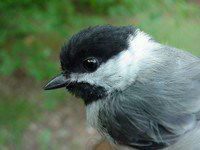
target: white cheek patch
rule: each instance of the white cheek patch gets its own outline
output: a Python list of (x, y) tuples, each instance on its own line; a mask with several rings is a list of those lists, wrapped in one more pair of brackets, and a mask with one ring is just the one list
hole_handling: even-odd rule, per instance
[(130, 66), (133, 61), (133, 57), (130, 51), (126, 50), (128, 51), (126, 51), (122, 54), (120, 56), (118, 60), (119, 71), (122, 71), (127, 69), (130, 67), (127, 67), (129, 64)]
[(84, 73), (80, 74), (76, 73), (71, 74), (70, 79), (71, 81), (80, 82), (84, 82), (103, 87), (109, 91), (116, 89), (122, 90), (123, 89), (127, 86), (134, 82), (138, 72), (142, 66), (142, 63), (144, 66), (144, 62), (152, 57), (152, 50), (160, 47), (160, 44), (156, 43), (157, 42), (152, 41), (150, 37), (144, 33), (138, 30), (137, 30), (135, 36), (131, 35), (129, 38), (129, 46), (127, 50), (124, 50), (117, 55), (112, 58), (105, 63), (102, 64), (95, 72), (91, 73)]

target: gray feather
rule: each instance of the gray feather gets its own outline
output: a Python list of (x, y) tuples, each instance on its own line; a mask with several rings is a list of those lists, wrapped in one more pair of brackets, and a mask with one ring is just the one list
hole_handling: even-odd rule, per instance
[(159, 149), (171, 145), (176, 142), (182, 137), (196, 127), (200, 117), (200, 59), (186, 52), (165, 46), (154, 51), (155, 57), (160, 59), (151, 60), (147, 60), (144, 65), (147, 66), (140, 70), (139, 75), (134, 83), (122, 92), (118, 91), (114, 92), (110, 97), (104, 100), (103, 106), (100, 110), (99, 117), (99, 121), (102, 126), (102, 130), (108, 132), (118, 143), (142, 149), (148, 148), (149, 149)]

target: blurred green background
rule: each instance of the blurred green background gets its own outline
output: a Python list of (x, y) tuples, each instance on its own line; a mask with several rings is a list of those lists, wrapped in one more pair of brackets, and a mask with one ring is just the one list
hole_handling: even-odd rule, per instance
[(200, 55), (200, 0), (59, 0), (1, 0), (0, 3), (0, 150), (17, 149), (84, 149), (83, 146), (87, 142), (85, 137), (89, 135), (85, 123), (84, 106), (82, 102), (70, 96), (64, 89), (62, 90), (47, 92), (42, 90), (42, 87), (49, 78), (60, 72), (59, 60), (58, 58), (61, 45), (74, 33), (85, 27), (102, 24), (123, 25), (135, 25), (151, 35), (159, 42), (187, 50), (196, 55)]

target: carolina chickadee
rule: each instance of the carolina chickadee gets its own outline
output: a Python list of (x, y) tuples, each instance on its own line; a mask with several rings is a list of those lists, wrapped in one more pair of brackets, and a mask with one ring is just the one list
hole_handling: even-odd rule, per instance
[(54, 78), (45, 86), (45, 90), (47, 90), (65, 87), (74, 95), (83, 99), (85, 103), (86, 107), (87, 120), (89, 124), (100, 132), (105, 137), (114, 143), (142, 150), (153, 150), (167, 148), (165, 149), (195, 150), (200, 149), (200, 58), (189, 53), (169, 46), (163, 45), (157, 42), (149, 35), (132, 26), (123, 26), (119, 27), (108, 25), (87, 28), (72, 36), (70, 40), (61, 48), (60, 58), (62, 73)]

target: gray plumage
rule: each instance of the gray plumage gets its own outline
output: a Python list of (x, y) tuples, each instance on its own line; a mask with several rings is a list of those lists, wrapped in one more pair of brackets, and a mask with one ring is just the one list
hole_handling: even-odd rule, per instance
[(67, 44), (63, 47), (60, 55), (62, 74), (52, 79), (45, 87), (45, 89), (53, 89), (62, 87), (66, 87), (71, 93), (83, 99), (86, 105), (87, 122), (112, 143), (142, 150), (154, 150), (158, 149), (177, 150), (200, 150), (200, 58), (185, 51), (181, 50), (158, 43), (148, 35), (133, 26), (117, 27), (109, 26), (98, 26), (86, 29), (74, 35)]
[[(198, 126), (200, 106), (200, 59), (186, 52), (166, 46), (160, 48), (153, 51), (155, 52), (157, 59), (152, 68), (152, 61), (146, 60), (145, 65), (146, 67), (139, 71), (140, 76), (136, 78), (135, 82), (132, 84), (122, 92), (117, 91), (103, 101), (102, 102), (99, 114), (99, 125), (100, 123), (102, 132), (113, 132), (115, 138), (129, 146), (138, 147), (143, 147), (143, 149), (154, 143), (158, 143), (154, 147), (146, 149), (155, 149), (167, 145), (172, 145)], [(200, 133), (191, 138), (195, 138), (199, 137), (199, 141), (192, 141), (194, 145), (199, 143), (199, 149), (200, 147)], [(185, 146), (181, 147), (183, 150)]]

